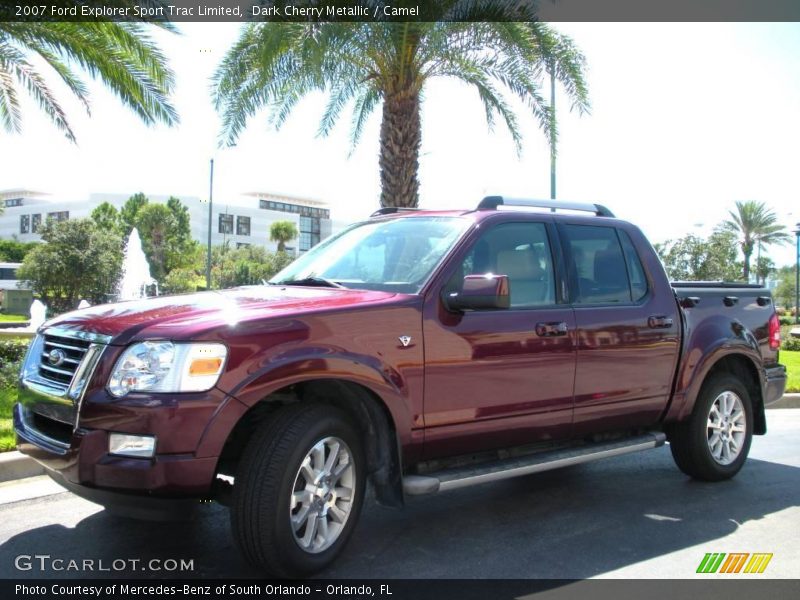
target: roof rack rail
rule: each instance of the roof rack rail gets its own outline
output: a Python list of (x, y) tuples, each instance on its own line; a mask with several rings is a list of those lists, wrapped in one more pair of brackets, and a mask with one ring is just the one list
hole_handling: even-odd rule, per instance
[(590, 212), (597, 216), (614, 218), (614, 214), (609, 209), (602, 205), (598, 204), (574, 202), (568, 202), (553, 200), (540, 200), (511, 198), (500, 196), (486, 196), (478, 205), (477, 210), (495, 210), (500, 206), (548, 208), (554, 212), (556, 210), (570, 210)]
[(419, 211), (419, 208), (405, 207), (382, 207), (370, 215), (370, 218), (390, 214), (401, 212), (412, 212)]

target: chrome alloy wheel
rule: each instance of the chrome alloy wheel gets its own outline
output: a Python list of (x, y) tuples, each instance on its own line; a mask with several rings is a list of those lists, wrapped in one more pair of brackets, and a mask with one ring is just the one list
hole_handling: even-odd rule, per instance
[(315, 443), (302, 462), (295, 479), (290, 504), (289, 516), (295, 540), (300, 547), (307, 552), (315, 554), (323, 551), (330, 547), (341, 535), (352, 509), (355, 496), (356, 468), (352, 461), (352, 453), (346, 443), (338, 437), (327, 437)]
[(716, 397), (710, 408), (707, 423), (708, 446), (715, 461), (722, 465), (728, 465), (735, 461), (741, 452), (745, 443), (747, 422), (744, 407), (741, 399), (736, 393), (729, 391), (724, 391)]

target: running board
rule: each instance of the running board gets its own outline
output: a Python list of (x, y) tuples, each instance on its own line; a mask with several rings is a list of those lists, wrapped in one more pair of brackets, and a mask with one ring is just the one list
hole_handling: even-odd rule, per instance
[(559, 468), (659, 447), (665, 444), (666, 436), (663, 432), (651, 432), (646, 434), (617, 441), (594, 443), (580, 447), (557, 450), (521, 457), (501, 460), (486, 464), (445, 470), (427, 475), (408, 475), (403, 478), (403, 487), (405, 494), (414, 496), (430, 494)]

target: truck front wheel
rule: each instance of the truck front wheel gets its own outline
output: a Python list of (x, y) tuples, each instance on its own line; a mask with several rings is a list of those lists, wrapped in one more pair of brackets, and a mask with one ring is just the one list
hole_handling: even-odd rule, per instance
[(738, 378), (729, 374), (714, 375), (704, 384), (690, 419), (673, 426), (669, 436), (671, 452), (678, 467), (685, 473), (694, 478), (707, 481), (719, 481), (733, 477), (742, 467), (748, 455), (752, 437), (753, 415), (751, 399), (746, 388)]
[(333, 561), (347, 543), (360, 513), (365, 487), (365, 463), (360, 437), (344, 413), (335, 407), (318, 404), (294, 404), (281, 409), (253, 435), (243, 454), (235, 477), (231, 510), (232, 531), (238, 546), (252, 565), (274, 576), (289, 577), (308, 575), (323, 568)]

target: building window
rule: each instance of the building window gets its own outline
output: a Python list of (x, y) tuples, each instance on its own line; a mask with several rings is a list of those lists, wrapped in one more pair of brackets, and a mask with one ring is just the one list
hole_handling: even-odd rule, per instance
[(236, 244), (236, 248), (238, 249), (243, 248), (248, 248), (252, 245), (249, 243), (237, 242)]
[(57, 212), (51, 212), (47, 214), (47, 219), (53, 219), (57, 221), (63, 221), (69, 219), (69, 211), (59, 211)]
[(250, 217), (242, 216), (238, 216), (237, 219), (237, 228), (236, 226), (237, 235), (246, 236), (250, 236)]
[(330, 219), (330, 214), (328, 209), (323, 209), (312, 207), (272, 201), (260, 199), (259, 206), (261, 209), (295, 213), (305, 216), (326, 219)]
[(20, 215), (20, 234), (26, 234), (30, 232), (30, 215)]
[(233, 215), (221, 213), (219, 216), (219, 233), (224, 234), (233, 234), (234, 219)]
[(315, 245), (319, 243), (320, 239), (320, 219), (317, 217), (300, 216), (300, 229), (299, 248), (301, 252), (308, 250)]
[(42, 214), (33, 214), (31, 224), (31, 233), (38, 233), (41, 225), (42, 218)]
[(0, 268), (0, 280), (17, 280), (16, 269), (8, 268)]
[(5, 203), (5, 207), (15, 207), (22, 206), (23, 204), (23, 198), (19, 197), (21, 198), (14, 198), (6, 199), (4, 205)]

